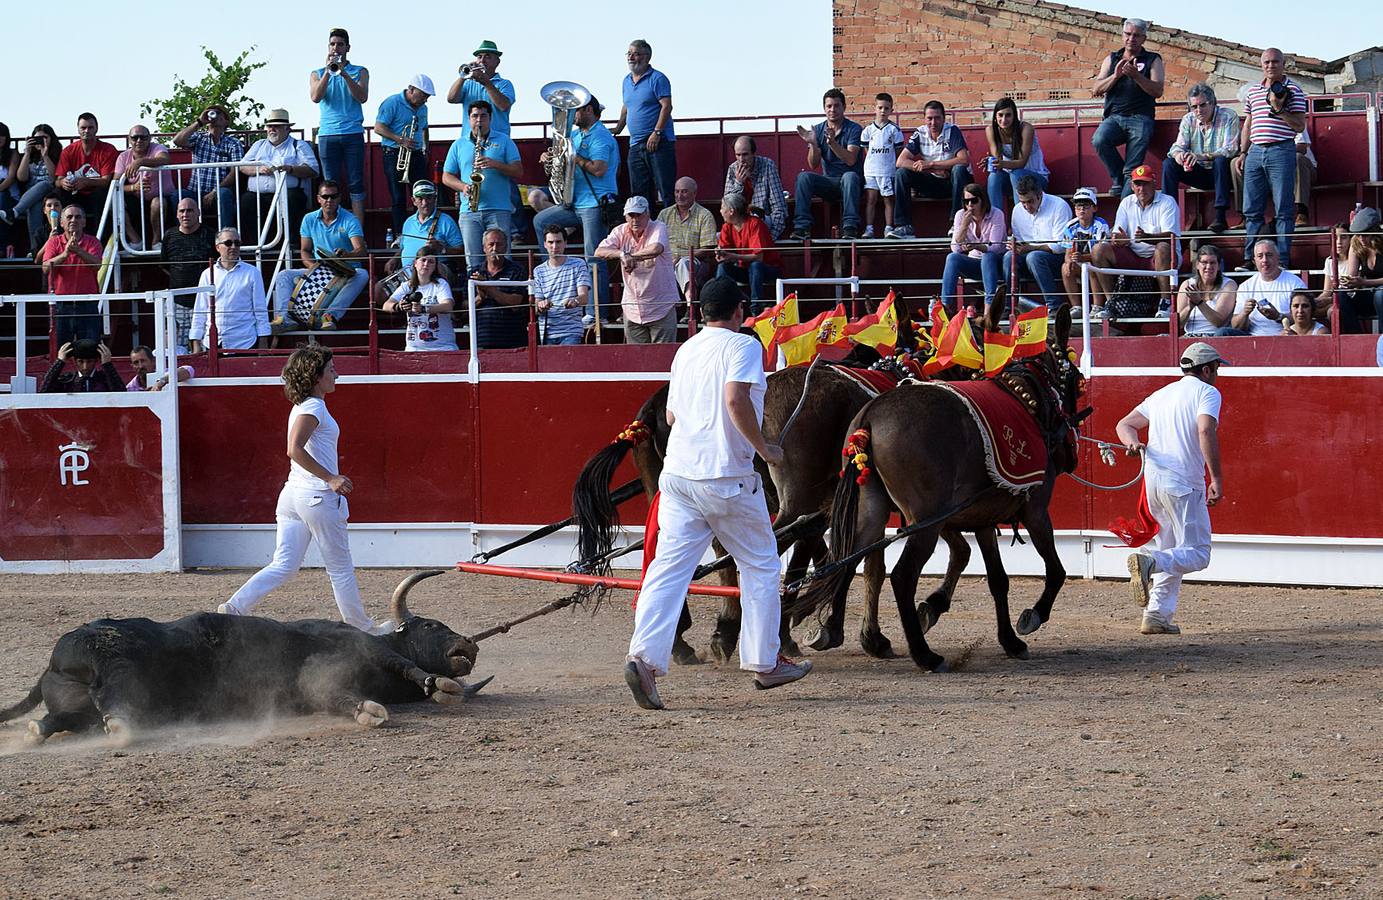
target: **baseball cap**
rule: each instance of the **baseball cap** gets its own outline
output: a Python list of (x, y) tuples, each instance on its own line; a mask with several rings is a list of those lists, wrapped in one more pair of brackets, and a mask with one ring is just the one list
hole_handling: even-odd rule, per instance
[(1074, 192), (1072, 200), (1073, 203), (1086, 202), (1093, 204), (1097, 204), (1097, 196), (1095, 190), (1089, 187), (1081, 187)]
[(1131, 181), (1136, 182), (1140, 181), (1155, 182), (1155, 177), (1152, 168), (1147, 165), (1140, 165), (1132, 170), (1130, 177)]
[(412, 192), (412, 196), (416, 197), (421, 196), (434, 196), (438, 193), (435, 186), (430, 180), (420, 180), (413, 185)]
[(430, 77), (424, 74), (416, 74), (409, 81), (408, 86), (422, 91), (433, 97), (436, 93), (434, 85)]
[(1196, 342), (1185, 349), (1180, 360), (1181, 368), (1188, 369), (1209, 363), (1218, 362), (1225, 365), (1229, 364), (1228, 360), (1224, 359), (1215, 348), (1204, 342)]
[(634, 195), (627, 200), (624, 206), (624, 214), (646, 214), (650, 211), (647, 199), (640, 195)]

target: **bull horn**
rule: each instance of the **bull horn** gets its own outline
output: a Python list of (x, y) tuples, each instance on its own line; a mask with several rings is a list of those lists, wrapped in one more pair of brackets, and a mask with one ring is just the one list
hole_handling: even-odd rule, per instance
[(416, 573), (405, 578), (394, 590), (391, 601), (391, 615), (400, 624), (414, 617), (408, 608), (406, 600), (408, 593), (415, 584), (428, 578), (443, 574), (448, 570), (430, 570)]

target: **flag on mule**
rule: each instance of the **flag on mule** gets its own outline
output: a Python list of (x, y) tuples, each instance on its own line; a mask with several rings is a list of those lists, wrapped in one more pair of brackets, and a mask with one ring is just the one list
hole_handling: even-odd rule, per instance
[(835, 309), (820, 314), (808, 322), (783, 328), (778, 331), (777, 345), (784, 356), (786, 364), (790, 366), (809, 362), (816, 356), (820, 346), (840, 346), (846, 343), (843, 332), (847, 319), (843, 304), (838, 304)]
[(853, 343), (873, 347), (882, 357), (892, 356), (898, 342), (898, 331), (899, 323), (896, 309), (894, 291), (890, 292), (875, 312), (865, 316), (856, 322), (847, 324), (844, 335)]
[(1014, 335), (999, 332), (985, 331), (983, 349), (984, 355), (984, 373), (986, 377), (992, 377), (998, 374), (1014, 357), (1016, 339)]
[(946, 323), (934, 354), (924, 366), (923, 373), (930, 376), (954, 365), (972, 369), (980, 369), (984, 367), (985, 359), (983, 352), (976, 346), (969, 321), (964, 315), (958, 315)]
[(1014, 340), (1013, 357), (1019, 359), (1040, 355), (1046, 348), (1048, 325), (1048, 309), (1043, 306), (1017, 316), (1010, 330)]
[(784, 327), (798, 325), (800, 321), (796, 292), (788, 295), (779, 303), (762, 312), (758, 315), (745, 320), (744, 325), (753, 329), (766, 349), (770, 350), (776, 342), (778, 331)]

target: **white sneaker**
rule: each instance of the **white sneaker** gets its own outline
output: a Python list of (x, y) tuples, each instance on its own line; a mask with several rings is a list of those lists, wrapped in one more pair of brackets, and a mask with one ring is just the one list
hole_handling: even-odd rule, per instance
[(242, 615), (241, 613), (230, 605), (229, 602), (219, 604), (216, 610), (217, 614), (236, 616)]
[(390, 618), (376, 623), (363, 630), (372, 635), (379, 636), (390, 634), (397, 630), (399, 625), (394, 619)]
[(883, 234), (883, 238), (896, 238), (896, 229), (892, 226), (885, 226)]
[(12, 224), (13, 222), (12, 216), (10, 211), (6, 209), (0, 209), (0, 222), (4, 222), (6, 224)]
[(1109, 318), (1109, 311), (1104, 307), (1103, 306), (1092, 309), (1091, 316), (1092, 320), (1104, 320)]
[(864, 239), (873, 239), (875, 236), (874, 229), (872, 225), (865, 227), (862, 237)]
[(1154, 561), (1150, 555), (1142, 552), (1136, 552), (1129, 555), (1127, 559), (1127, 569), (1130, 575), (1130, 590), (1132, 598), (1136, 605), (1145, 608), (1149, 602), (1150, 579), (1155, 568)]

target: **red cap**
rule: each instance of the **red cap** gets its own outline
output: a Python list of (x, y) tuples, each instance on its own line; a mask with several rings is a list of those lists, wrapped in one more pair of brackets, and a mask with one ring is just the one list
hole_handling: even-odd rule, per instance
[(1130, 177), (1133, 182), (1143, 181), (1150, 182), (1155, 182), (1154, 174), (1150, 166), (1146, 165), (1140, 165), (1132, 170)]

